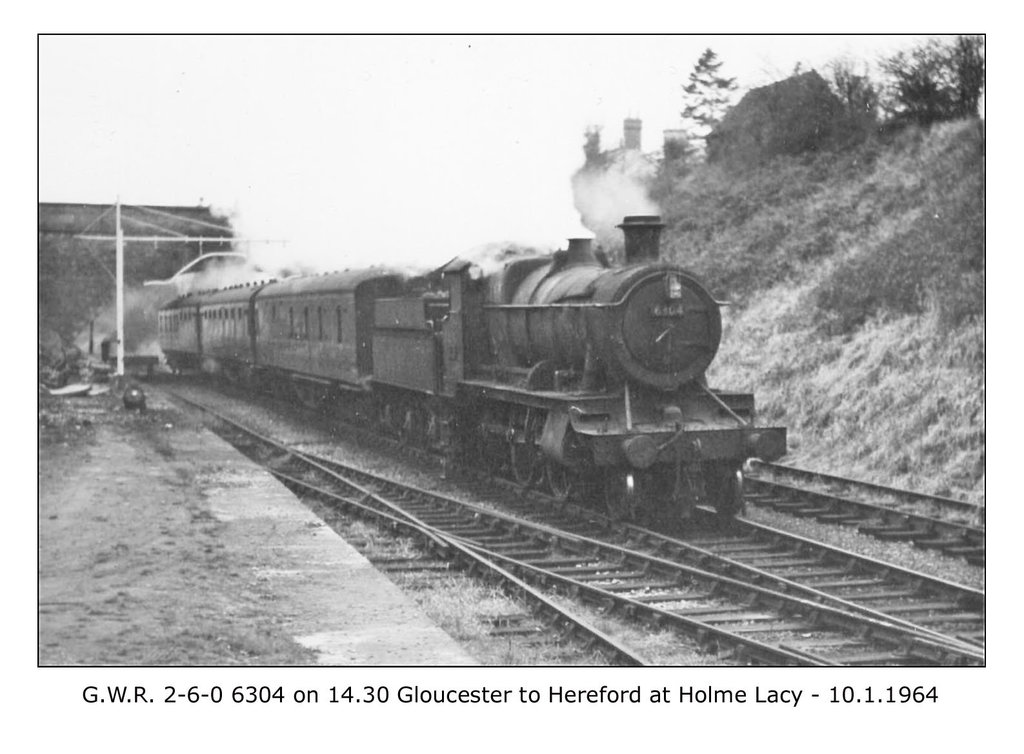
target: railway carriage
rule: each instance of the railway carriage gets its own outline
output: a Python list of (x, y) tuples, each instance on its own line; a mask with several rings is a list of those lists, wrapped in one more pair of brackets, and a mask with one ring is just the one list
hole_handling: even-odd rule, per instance
[(199, 368), (201, 364), (201, 329), (195, 297), (187, 295), (178, 298), (163, 306), (158, 314), (158, 335), (163, 353), (169, 367), (175, 371), (185, 368)]
[(238, 285), (197, 295), (196, 301), (203, 340), (203, 356), (207, 363), (223, 370), (230, 379), (237, 379), (250, 376), (255, 365), (254, 332), (251, 301), (263, 286), (258, 285)]
[(261, 372), (272, 372), (287, 378), (300, 399), (309, 404), (319, 403), (332, 389), (365, 391), (373, 373), (372, 332), (375, 300), (384, 296), (394, 295), (401, 289), (403, 278), (396, 272), (377, 268), (287, 279), (269, 284), (254, 297), (252, 305), (255, 324), (254, 361)]

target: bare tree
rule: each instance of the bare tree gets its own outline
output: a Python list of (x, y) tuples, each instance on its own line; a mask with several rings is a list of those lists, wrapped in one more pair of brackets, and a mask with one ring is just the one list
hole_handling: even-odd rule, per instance
[(829, 84), (835, 94), (842, 102), (848, 116), (854, 120), (874, 122), (877, 118), (879, 98), (875, 87), (868, 75), (865, 65), (861, 74), (856, 73), (854, 62), (848, 59), (837, 59), (827, 66), (830, 76)]
[(887, 96), (883, 102), (884, 109), (893, 120), (915, 122), (923, 125), (954, 118), (976, 116), (984, 79), (984, 39), (976, 36), (960, 36), (950, 44), (933, 39), (912, 49), (882, 60), (880, 65), (889, 77)]

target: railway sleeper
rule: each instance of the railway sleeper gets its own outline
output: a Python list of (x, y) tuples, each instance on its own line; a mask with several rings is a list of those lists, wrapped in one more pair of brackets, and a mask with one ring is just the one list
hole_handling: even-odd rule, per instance
[(780, 621), (776, 617), (775, 622), (764, 625), (756, 624), (742, 624), (734, 626), (727, 624), (716, 624), (716, 628), (722, 629), (734, 634), (770, 633), (785, 632), (798, 632), (803, 633), (816, 630), (814, 626), (805, 622), (789, 621)]
[(567, 566), (572, 566), (577, 564), (598, 562), (596, 558), (587, 559), (578, 556), (574, 557), (550, 557), (550, 550), (544, 550), (536, 557), (517, 558), (530, 565), (547, 570), (553, 570), (560, 567)]
[[(814, 579), (824, 577), (839, 577), (850, 574), (847, 570), (834, 567), (820, 568), (784, 574), (786, 578), (795, 580)], [(793, 569), (803, 567), (801, 566), (781, 566), (779, 570), (787, 571)], [(816, 583), (811, 585), (819, 588), (819, 584)]]
[(867, 525), (861, 526), (857, 529), (862, 533), (870, 535), (885, 541), (899, 541), (914, 540), (921, 536), (925, 535), (928, 533), (914, 527), (898, 525), (883, 525)]
[[(837, 571), (833, 569), (825, 573), (823, 568), (821, 576), (840, 576), (847, 574), (848, 578), (842, 579), (834, 579), (830, 581), (812, 581), (809, 585), (819, 590), (849, 587), (861, 587), (882, 586), (887, 583), (882, 579), (876, 578), (857, 578), (845, 571)], [(808, 578), (817, 578), (817, 576), (804, 574), (800, 574), (801, 577)]]
[(512, 532), (502, 532), (489, 529), (487, 533), (481, 535), (473, 538), (474, 541), (482, 545), (490, 547), (507, 543), (530, 544), (535, 544), (535, 540), (518, 535)]
[(949, 555), (954, 555), (968, 557), (981, 557), (983, 560), (985, 553), (985, 549), (983, 546), (971, 545), (959, 545), (951, 547), (945, 548), (944, 552)]
[(820, 523), (835, 524), (843, 525), (857, 523), (865, 520), (865, 516), (855, 513), (831, 513), (818, 516), (817, 519)]
[(842, 635), (831, 634), (829, 635), (794, 639), (787, 643), (786, 647), (792, 647), (798, 650), (803, 650), (827, 647), (835, 651), (858, 652), (870, 650), (870, 645), (866, 643), (857, 641), (852, 642), (849, 638)]
[(968, 643), (975, 644), (981, 647), (985, 647), (985, 632), (982, 628), (981, 630), (957, 633), (956, 638), (957, 638)]
[(676, 614), (689, 617), (700, 617), (704, 622), (711, 623), (759, 621), (777, 621), (781, 619), (777, 613), (753, 612), (742, 607), (738, 608), (726, 608), (719, 606), (712, 606), (708, 607), (686, 608), (674, 609), (670, 611)]
[[(929, 602), (891, 606), (887, 606), (883, 611), (888, 614), (902, 614), (922, 612), (949, 611), (963, 609), (959, 604), (946, 601)], [(978, 619), (981, 620), (983, 616), (978, 615)]]
[(646, 594), (630, 597), (635, 601), (647, 604), (665, 602), (706, 601), (713, 598), (712, 593), (708, 592), (700, 594), (696, 594), (684, 592), (662, 592), (658, 593)]
[(511, 549), (539, 549), (546, 550), (551, 548), (537, 539), (509, 533), (493, 536), (487, 535), (472, 538), (475, 545), (499, 552)]
[(760, 562), (769, 563), (773, 562), (782, 563), (792, 560), (809, 561), (813, 563), (821, 565), (822, 561), (821, 556), (813, 556), (801, 555), (801, 553), (793, 549), (783, 551), (765, 552), (760, 553), (752, 552), (746, 552), (737, 554), (732, 553), (727, 556), (732, 559), (746, 563), (751, 562)]
[(412, 513), (423, 522), (431, 526), (439, 528), (446, 528), (450, 526), (457, 526), (473, 524), (480, 525), (464, 515), (446, 515), (442, 514), (434, 515), (427, 513), (416, 513)]
[(550, 551), (544, 548), (525, 548), (518, 550), (509, 550), (500, 552), (504, 557), (527, 562), (527, 558), (534, 559), (540, 559)]
[(961, 623), (980, 623), (985, 619), (977, 613), (953, 613), (949, 614), (926, 616), (915, 618), (915, 623), (926, 624)]
[(552, 567), (546, 567), (546, 570), (561, 575), (569, 575), (603, 573), (607, 573), (622, 567), (619, 563), (602, 563), (601, 564), (580, 566), (571, 566), (571, 565)]
[(743, 560), (748, 558), (755, 559), (776, 559), (793, 557), (796, 553), (792, 549), (784, 551), (774, 549), (770, 547), (758, 549), (749, 548), (724, 551), (716, 549), (711, 551), (715, 556), (738, 560)]
[(648, 581), (646, 582), (621, 583), (603, 584), (598, 585), (603, 591), (615, 593), (644, 590), (663, 590), (677, 588), (680, 586), (676, 581)]
[(837, 655), (829, 658), (843, 665), (854, 666), (869, 666), (893, 663), (901, 665), (913, 665), (922, 664), (921, 659), (895, 652), (881, 652), (876, 651), (845, 655)]
[(801, 518), (805, 518), (816, 517), (834, 512), (833, 506), (826, 506), (804, 503), (797, 503), (792, 505), (782, 506), (775, 506), (775, 509), (786, 514)]
[(721, 544), (698, 542), (691, 542), (702, 549), (710, 550), (718, 554), (731, 554), (749, 552), (769, 552), (778, 546), (774, 543), (746, 542), (731, 544), (733, 543), (725, 543)]
[[(918, 596), (920, 593), (918, 588), (894, 588), (863, 592), (855, 592), (847, 596), (848, 599), (860, 601), (886, 600), (889, 599), (901, 599)], [(860, 588), (855, 585), (851, 588)], [(817, 583), (815, 587), (821, 587)]]
[(444, 531), (448, 534), (461, 536), (462, 537), (475, 539), (488, 533), (493, 531), (492, 527), (477, 525), (468, 525), (464, 526), (448, 526), (444, 527)]
[(750, 546), (754, 546), (759, 544), (759, 539), (748, 537), (739, 538), (735, 537), (715, 538), (689, 537), (686, 542), (707, 549), (735, 545), (743, 547)]
[(929, 532), (924, 534), (922, 537), (915, 539), (914, 544), (923, 549), (938, 549), (943, 550), (963, 544), (961, 539), (953, 539), (946, 537), (936, 537)]
[(613, 569), (608, 569), (603, 572), (575, 574), (572, 576), (576, 581), (587, 582), (616, 581), (623, 581), (639, 579), (652, 575), (645, 570), (617, 571)]
[(790, 558), (785, 560), (744, 560), (740, 561), (743, 565), (764, 570), (779, 569), (797, 567), (809, 567), (817, 565), (821, 565), (820, 560), (816, 559), (802, 558)]

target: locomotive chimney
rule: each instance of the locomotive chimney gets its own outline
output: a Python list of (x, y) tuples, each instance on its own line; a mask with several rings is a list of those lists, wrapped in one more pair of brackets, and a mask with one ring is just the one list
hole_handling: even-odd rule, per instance
[(665, 226), (659, 215), (636, 215), (625, 217), (622, 223), (616, 227), (623, 229), (625, 245), (625, 264), (632, 264), (650, 261), (658, 261), (660, 254), (660, 237), (661, 231)]
[(592, 242), (590, 238), (570, 238), (566, 255), (566, 265), (593, 264), (597, 264), (598, 262), (592, 248)]

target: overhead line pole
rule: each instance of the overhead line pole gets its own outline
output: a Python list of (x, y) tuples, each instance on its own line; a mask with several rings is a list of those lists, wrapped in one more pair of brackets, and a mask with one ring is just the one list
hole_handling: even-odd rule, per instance
[(121, 378), (124, 374), (124, 240), (121, 218), (121, 204), (118, 196), (116, 204), (116, 308), (117, 334), (117, 357), (116, 374)]
[[(233, 245), (240, 240), (232, 236), (187, 236), (166, 228), (139, 220), (131, 220), (147, 226), (157, 228), (173, 234), (169, 236), (137, 236), (125, 237), (122, 225), (122, 205), (118, 196), (115, 205), (115, 245), (116, 265), (115, 270), (116, 292), (116, 326), (117, 348), (116, 375), (120, 377), (124, 375), (125, 342), (124, 323), (124, 245), (126, 240), (158, 243), (163, 242), (199, 242), (201, 252), (203, 242), (231, 243)], [(111, 236), (81, 233), (74, 236), (84, 240), (111, 240)], [(252, 242), (288, 244), (287, 239), (245, 239), (248, 247)], [(135, 207), (157, 214), (177, 219), (182, 219), (174, 215), (146, 207)], [(217, 229), (231, 230), (222, 226), (191, 219), (190, 222)], [(91, 227), (104, 215), (102, 215), (87, 227)]]

